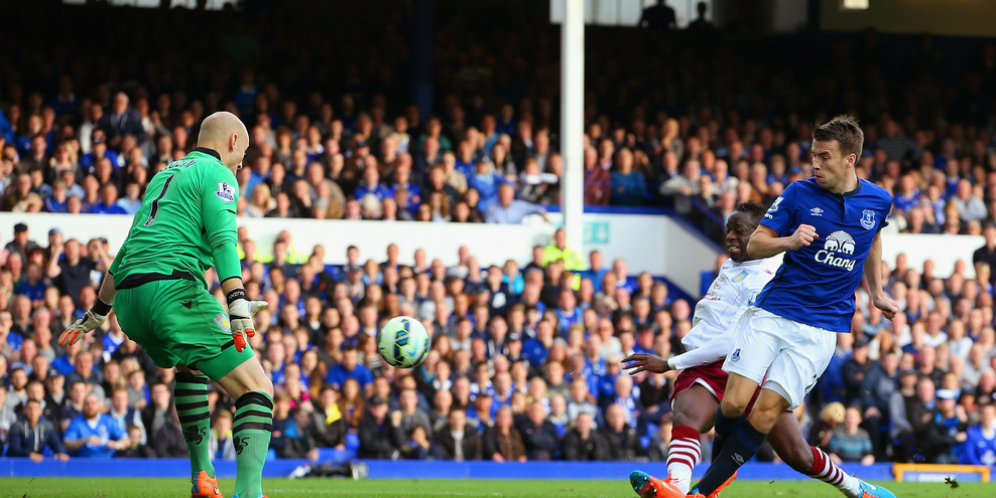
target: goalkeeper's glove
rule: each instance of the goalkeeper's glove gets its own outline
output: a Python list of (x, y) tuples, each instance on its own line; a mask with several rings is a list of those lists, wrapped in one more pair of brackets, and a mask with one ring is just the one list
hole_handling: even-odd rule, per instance
[(249, 301), (244, 289), (238, 288), (230, 292), (225, 296), (228, 304), (231, 331), (235, 347), (238, 352), (244, 351), (247, 346), (247, 338), (254, 337), (255, 333), (254, 325), (252, 319), (254, 315), (268, 306), (268, 303), (264, 301)]
[(83, 335), (91, 332), (102, 325), (111, 309), (111, 305), (105, 303), (98, 298), (90, 310), (86, 311), (83, 316), (74, 322), (59, 335), (58, 343), (61, 347), (65, 348), (79, 341)]

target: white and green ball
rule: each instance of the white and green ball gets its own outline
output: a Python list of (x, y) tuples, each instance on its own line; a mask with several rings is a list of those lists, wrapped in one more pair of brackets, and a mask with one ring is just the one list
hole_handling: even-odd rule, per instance
[(425, 358), (430, 348), (430, 339), (424, 326), (415, 318), (404, 316), (399, 316), (389, 320), (379, 331), (377, 337), (378, 352), (386, 362), (397, 368), (412, 368), (421, 364)]

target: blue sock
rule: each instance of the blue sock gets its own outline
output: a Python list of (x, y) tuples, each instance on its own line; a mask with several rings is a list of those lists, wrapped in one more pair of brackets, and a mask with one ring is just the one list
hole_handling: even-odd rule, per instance
[(747, 420), (743, 414), (733, 418), (726, 417), (723, 413), (721, 407), (717, 409), (715, 417), (714, 424), (715, 432), (720, 435), (726, 436), (733, 432), (742, 421)]
[(718, 408), (715, 416), (714, 425), (715, 432), (712, 455), (712, 461), (716, 460), (722, 450), (725, 439), (741, 424), (746, 422), (746, 417), (742, 414), (734, 418), (726, 417), (722, 412), (721, 408)]
[(757, 431), (748, 421), (744, 420), (736, 426), (736, 430), (727, 436), (720, 455), (715, 458), (704, 476), (695, 487), (692, 492), (708, 496), (712, 493), (735, 473), (737, 469), (756, 455), (768, 434)]

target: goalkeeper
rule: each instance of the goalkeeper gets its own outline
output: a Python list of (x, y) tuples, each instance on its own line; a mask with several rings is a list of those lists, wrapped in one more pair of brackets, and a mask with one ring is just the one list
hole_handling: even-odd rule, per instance
[[(160, 368), (177, 367), (174, 400), (191, 461), (192, 497), (222, 498), (209, 453), (208, 381), (213, 380), (236, 401), (233, 435), (237, 456), (237, 474), (234, 498), (262, 498), (261, 475), (271, 431), (273, 386), (247, 342), (255, 334), (251, 317), (268, 303), (248, 301), (241, 278), (241, 269), (237, 249), (236, 206), (239, 193), (235, 173), (241, 166), (248, 144), (248, 130), (232, 113), (218, 112), (203, 119), (196, 148), (189, 155), (171, 164), (152, 179), (126, 239), (103, 282), (95, 305), (60, 335), (59, 344), (66, 347), (101, 325), (114, 303), (120, 325), (130, 338), (140, 344)], [(211, 266), (215, 267), (229, 306), (226, 311), (209, 292), (203, 273)]]

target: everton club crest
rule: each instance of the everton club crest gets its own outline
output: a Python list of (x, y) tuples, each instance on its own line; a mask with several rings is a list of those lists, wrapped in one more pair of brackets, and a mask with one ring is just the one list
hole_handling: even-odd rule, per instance
[(867, 230), (871, 230), (876, 226), (875, 215), (875, 211), (866, 208), (863, 212), (862, 217), (859, 223)]

